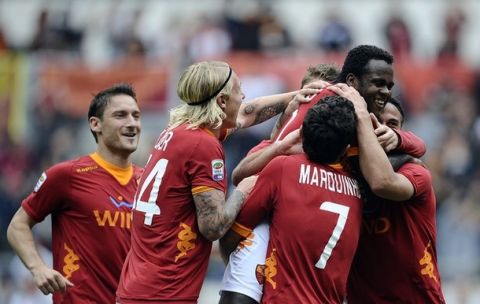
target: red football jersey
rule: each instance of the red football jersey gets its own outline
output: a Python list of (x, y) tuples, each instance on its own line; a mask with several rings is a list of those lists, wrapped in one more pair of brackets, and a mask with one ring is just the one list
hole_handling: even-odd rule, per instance
[(287, 122), (278, 134), (274, 140), (274, 141), (281, 140), (287, 136), (290, 133), (298, 129), (302, 126), (304, 119), (309, 109), (315, 105), (322, 99), (326, 97), (335, 95), (335, 93), (327, 89), (323, 89), (314, 96), (310, 102), (300, 104), (297, 110), (293, 112), (292, 117)]
[(114, 303), (116, 290), (123, 263), (130, 245), (131, 210), (137, 185), (141, 172), (141, 168), (133, 167), (123, 169), (107, 163), (97, 153), (55, 165), (43, 173), (34, 190), (22, 203), (23, 209), (37, 222), (42, 221), (48, 214), (52, 214), (52, 245), (54, 269), (60, 272), (76, 286), (67, 289), (66, 293), (56, 292), (53, 296), (54, 303)]
[(247, 236), (255, 226), (267, 216), (271, 216), (270, 231), (270, 239), (264, 272), (265, 274), (264, 292), (262, 303), (340, 303), (345, 299), (347, 277), (357, 244), (361, 225), (362, 205), (357, 181), (338, 166), (319, 165), (308, 160), (305, 154), (289, 156), (280, 156), (271, 161), (260, 174), (257, 184), (241, 210), (233, 229), (242, 235)]
[(365, 210), (360, 239), (356, 255), (352, 267), (348, 287), (348, 303), (445, 303), (442, 293), (440, 277), (437, 266), (436, 243), (436, 202), (430, 173), (426, 168), (417, 164), (407, 163), (400, 168), (398, 172), (408, 178), (415, 187), (415, 196), (408, 201), (402, 202), (385, 201), (379, 198), (365, 206)]
[(151, 301), (168, 301), (168, 303), (196, 303), (206, 272), (212, 243), (201, 235), (198, 227), (195, 206), (192, 195), (213, 189), (226, 191), (226, 174), (223, 148), (219, 140), (205, 129), (187, 129), (184, 124), (176, 128), (163, 131), (151, 154), (140, 183), (133, 212), (132, 235), (132, 245), (123, 269), (117, 294), (120, 303), (141, 303)]

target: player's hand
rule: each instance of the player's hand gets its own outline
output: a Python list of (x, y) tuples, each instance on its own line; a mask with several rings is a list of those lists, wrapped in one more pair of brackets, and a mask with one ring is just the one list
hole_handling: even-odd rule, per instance
[(369, 115), (371, 115), (372, 123), (375, 129), (374, 131), (380, 144), (386, 153), (393, 150), (397, 147), (399, 143), (399, 139), (397, 133), (395, 132), (389, 127), (385, 125), (379, 123), (376, 117), (372, 114)]
[(300, 135), (301, 129), (297, 129), (288, 134), (284, 139), (278, 142), (279, 146), (280, 155), (290, 155), (303, 153), (302, 141)]
[(258, 175), (253, 175), (255, 176), (251, 176), (244, 179), (239, 183), (236, 189), (237, 190), (241, 192), (246, 196), (248, 196), (254, 187), (258, 178)]
[(67, 289), (67, 287), (72, 287), (75, 285), (62, 275), (62, 274), (55, 270), (47, 267), (43, 265), (40, 269), (32, 271), (33, 278), (36, 285), (42, 292), (43, 294), (47, 295), (50, 293), (59, 292), (57, 291), (65, 292)]
[(319, 90), (324, 88), (330, 85), (332, 85), (328, 82), (323, 80), (317, 80), (309, 83), (302, 87), (305, 89), (319, 89)]
[(297, 102), (297, 104), (302, 103), (306, 103), (310, 102), (315, 95), (320, 92), (320, 89), (315, 88), (311, 88), (303, 87), (292, 100)]
[(337, 83), (337, 84), (329, 86), (328, 89), (340, 96), (350, 100), (353, 104), (356, 112), (357, 114), (361, 111), (367, 111), (367, 105), (364, 99), (356, 89), (343, 83)]

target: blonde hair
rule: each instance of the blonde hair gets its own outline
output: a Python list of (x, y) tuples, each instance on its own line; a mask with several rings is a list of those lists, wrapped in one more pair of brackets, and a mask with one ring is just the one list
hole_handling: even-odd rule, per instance
[(188, 128), (208, 127), (217, 128), (221, 127), (223, 120), (228, 116), (222, 111), (215, 98), (222, 92), (228, 100), (233, 87), (233, 82), (231, 79), (231, 68), (227, 63), (218, 61), (203, 61), (189, 66), (182, 74), (177, 85), (177, 94), (184, 103), (181, 105), (170, 110), (170, 116), (169, 127), (174, 128), (184, 123), (188, 123)]

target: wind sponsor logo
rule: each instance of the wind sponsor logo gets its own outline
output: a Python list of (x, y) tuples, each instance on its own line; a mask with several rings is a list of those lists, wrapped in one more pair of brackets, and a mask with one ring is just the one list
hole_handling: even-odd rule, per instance
[(132, 220), (132, 212), (130, 211), (121, 210), (120, 208), (125, 207), (132, 210), (133, 204), (123, 200), (121, 196), (116, 199), (109, 195), (109, 200), (118, 210), (113, 211), (109, 210), (100, 210), (96, 209), (92, 211), (94, 215), (98, 226), (101, 227), (116, 227), (130, 229)]

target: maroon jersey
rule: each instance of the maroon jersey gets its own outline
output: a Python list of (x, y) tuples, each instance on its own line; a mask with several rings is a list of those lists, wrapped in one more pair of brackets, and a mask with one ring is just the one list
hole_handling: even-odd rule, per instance
[(400, 168), (398, 172), (408, 178), (414, 186), (415, 194), (413, 198), (404, 202), (398, 202), (388, 201), (378, 198), (371, 204), (366, 205), (359, 244), (350, 274), (348, 288), (348, 303), (445, 303), (441, 290), (440, 277), (437, 267), (436, 242), (436, 223), (435, 218), (436, 204), (430, 172), (422, 166), (417, 164), (407, 163)]
[(314, 96), (310, 102), (300, 104), (297, 110), (293, 112), (292, 117), (287, 122), (278, 134), (274, 140), (274, 141), (281, 140), (287, 136), (290, 133), (298, 129), (302, 126), (304, 119), (305, 115), (307, 114), (308, 110), (318, 103), (322, 99), (326, 97), (335, 95), (335, 93), (331, 91), (326, 89), (322, 89), (316, 96)]
[[(300, 104), (297, 110), (293, 113), (291, 118), (284, 126), (278, 134), (275, 141), (284, 139), (288, 134), (302, 126), (305, 116), (309, 109), (326, 97), (335, 95), (336, 94), (327, 89), (323, 89), (308, 103), (304, 103)], [(424, 141), (411, 132), (395, 129), (395, 131), (399, 137), (399, 145), (396, 150), (409, 154), (415, 157), (422, 157), (426, 151), (426, 147)]]
[(264, 292), (262, 303), (340, 303), (345, 299), (347, 277), (357, 244), (361, 225), (362, 207), (357, 181), (354, 179), (339, 166), (318, 165), (308, 160), (305, 154), (289, 156), (280, 156), (272, 160), (261, 173), (255, 187), (238, 216), (233, 229), (242, 235), (247, 236), (255, 226), (263, 220), (267, 215), (271, 215), (270, 232), (270, 239), (264, 273)]
[(219, 140), (205, 129), (187, 129), (184, 124), (176, 128), (163, 131), (151, 154), (140, 183), (133, 212), (132, 235), (132, 245), (123, 269), (117, 294), (120, 303), (142, 303), (150, 301), (174, 303), (196, 303), (206, 272), (212, 243), (201, 235), (198, 227), (195, 206), (192, 195), (213, 189), (225, 192), (227, 179), (225, 173), (223, 148)]
[(52, 245), (54, 269), (60, 272), (76, 286), (68, 288), (66, 293), (56, 292), (53, 296), (54, 303), (114, 303), (116, 290), (123, 263), (130, 245), (131, 210), (138, 180), (142, 170), (132, 166), (126, 169), (119, 168), (106, 162), (97, 154), (93, 154), (55, 165), (43, 173), (34, 190), (22, 203), (23, 209), (37, 222), (42, 221), (48, 214), (52, 214)]

